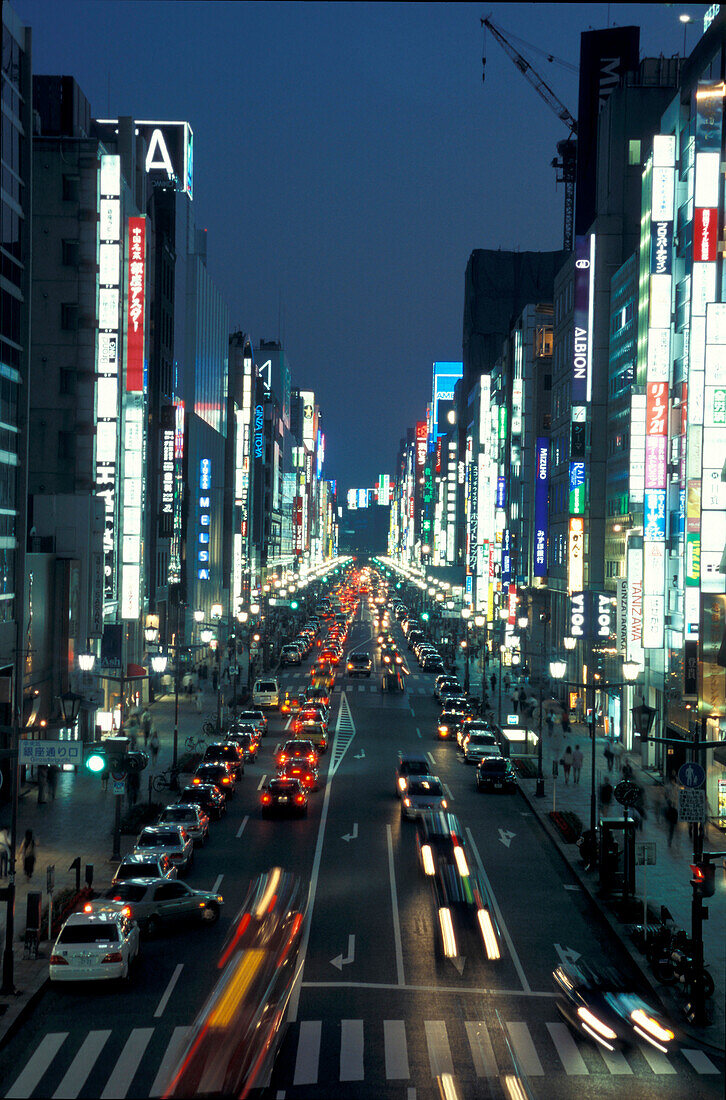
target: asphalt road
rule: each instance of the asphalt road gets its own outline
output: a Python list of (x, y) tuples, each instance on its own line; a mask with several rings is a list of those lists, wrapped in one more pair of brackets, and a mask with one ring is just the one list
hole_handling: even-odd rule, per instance
[[(210, 842), (197, 853), (190, 884), (220, 890), (226, 900), (222, 919), (215, 927), (178, 931), (143, 945), (141, 963), (129, 989), (49, 989), (22, 1030), (0, 1054), (0, 1095), (11, 1097), (144, 1097), (157, 1095), (174, 1052), (210, 988), (225, 932), (254, 874), (278, 863), (311, 880), (312, 898), (302, 982), (293, 999), (290, 1024), (266, 1095), (281, 1100), (318, 1100), (348, 1097), (423, 1100), (440, 1096), (436, 1076), (452, 1073), (461, 1098), (510, 1096), (506, 1082), (515, 1067), (526, 1076), (534, 1097), (710, 1098), (723, 1096), (723, 1061), (692, 1046), (665, 1058), (650, 1048), (610, 1057), (571, 1036), (556, 1012), (550, 979), (553, 966), (570, 952), (628, 967), (619, 945), (575, 883), (551, 843), (519, 795), (478, 795), (472, 769), (460, 762), (454, 745), (440, 743), (433, 737), (438, 708), (432, 697), (432, 678), (418, 673), (414, 662), (406, 695), (381, 695), (379, 678), (350, 682), (340, 670), (330, 729), (337, 730), (306, 820), (261, 820), (258, 787), (272, 768), (272, 752), (284, 734), (282, 718), (273, 716), (256, 765), (249, 766), (224, 819), (212, 826)], [(476, 945), (455, 964), (436, 956), (431, 892), (417, 866), (413, 825), (402, 821), (393, 786), (397, 751), (415, 749), (430, 753), (494, 898), (504, 940), (501, 961), (488, 963)], [(347, 648), (374, 649), (368, 615), (353, 625)], [(283, 674), (285, 686), (300, 686), (309, 674), (306, 667)]]

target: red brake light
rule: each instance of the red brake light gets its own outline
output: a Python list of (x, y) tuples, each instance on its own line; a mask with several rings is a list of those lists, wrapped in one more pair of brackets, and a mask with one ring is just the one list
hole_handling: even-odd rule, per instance
[(68, 960), (60, 955), (53, 954), (49, 959), (50, 965), (69, 965)]
[(300, 794), (299, 794), (295, 796), (295, 801), (298, 803), (303, 803), (304, 801), (304, 795)]
[(194, 777), (193, 779), (193, 783), (194, 785), (198, 785), (202, 782), (201, 781), (198, 777)]
[(102, 960), (102, 963), (118, 963), (123, 961), (121, 952), (118, 951), (107, 954)]
[(261, 801), (266, 804), (270, 802), (271, 802), (271, 795), (267, 793), (263, 793), (261, 797)]

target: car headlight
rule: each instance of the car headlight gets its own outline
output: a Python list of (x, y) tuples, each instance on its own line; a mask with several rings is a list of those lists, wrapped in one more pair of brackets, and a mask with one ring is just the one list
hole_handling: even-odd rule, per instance
[(656, 1020), (648, 1015), (644, 1010), (639, 1008), (631, 1012), (630, 1016), (636, 1031), (649, 1041), (657, 1040), (661, 1043), (668, 1043), (674, 1039), (674, 1032), (664, 1027)]
[(583, 1006), (577, 1008), (577, 1014), (580, 1018), (585, 1028), (597, 1039), (604, 1039), (617, 1040), (617, 1034), (606, 1024), (597, 1017), (590, 1010)]
[(406, 789), (406, 779), (403, 777), (399, 777), (398, 782), (399, 789), (402, 791)]
[(441, 907), (438, 912), (444, 955), (448, 958), (452, 958), (456, 956), (457, 952), (457, 948), (451, 913), (449, 909), (445, 907)]
[(488, 960), (495, 960), (500, 958), (500, 951), (494, 927), (488, 910), (484, 909), (479, 909), (477, 913), (478, 921), (484, 942), (486, 952)]
[(462, 877), (468, 877), (470, 873), (465, 855), (462, 848), (458, 845), (454, 845), (454, 856), (459, 872)]
[(424, 872), (427, 876), (433, 876), (435, 873), (435, 868), (431, 848), (429, 844), (422, 846), (421, 851), (422, 860)]

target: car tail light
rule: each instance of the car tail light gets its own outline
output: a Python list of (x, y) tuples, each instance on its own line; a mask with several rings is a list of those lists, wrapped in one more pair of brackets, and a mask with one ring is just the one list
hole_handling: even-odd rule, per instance
[(465, 855), (461, 847), (457, 845), (454, 848), (454, 856), (459, 872), (462, 877), (468, 877), (470, 873)]
[(283, 753), (281, 753), (279, 757), (279, 762), (280, 764), (284, 764), (287, 762), (288, 758), (287, 754)]
[(303, 794), (299, 794), (295, 796), (295, 801), (298, 803), (303, 803), (305, 799)]
[(261, 797), (261, 802), (264, 804), (269, 804), (271, 801), (271, 795), (267, 793), (263, 793)]
[(229, 784), (231, 781), (229, 777), (223, 777), (222, 782), (225, 784)]
[(425, 874), (432, 877), (435, 873), (435, 866), (430, 845), (424, 845), (421, 850), (422, 861)]
[(87, 913), (91, 913), (93, 911), (93, 907), (90, 903), (86, 903), (83, 908), (83, 912)]
[(403, 800), (403, 802), (404, 806), (409, 807), (411, 806), (411, 802), (410, 798), (406, 797)]
[(116, 963), (123, 962), (123, 958), (121, 952), (116, 951), (105, 955), (101, 961), (103, 963)]
[(448, 958), (452, 958), (456, 956), (457, 952), (457, 948), (452, 919), (450, 910), (445, 907), (441, 907), (438, 912), (441, 931), (444, 955)]
[(126, 906), (124, 906), (121, 911), (121, 915), (122, 915), (128, 919), (131, 915), (131, 911), (130, 907)]
[(316, 758), (315, 754), (310, 753), (307, 758), (309, 763), (314, 763)]
[(62, 956), (56, 954), (52, 954), (50, 958), (50, 965), (69, 965), (68, 960)]
[(403, 777), (399, 777), (398, 782), (399, 789), (402, 791), (405, 790), (406, 786), (406, 779)]
[(486, 952), (488, 960), (495, 960), (500, 958), (500, 951), (494, 927), (488, 910), (483, 909), (479, 909), (477, 915), (480, 928), (484, 942)]
[(197, 777), (193, 777), (193, 784), (196, 785), (200, 785), (202, 780)]

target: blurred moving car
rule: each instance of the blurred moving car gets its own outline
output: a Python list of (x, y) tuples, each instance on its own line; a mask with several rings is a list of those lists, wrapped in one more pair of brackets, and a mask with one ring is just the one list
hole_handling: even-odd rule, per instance
[(108, 912), (96, 913), (77, 912), (70, 915), (63, 925), (51, 953), (49, 963), (49, 978), (53, 982), (92, 981), (127, 979), (130, 975), (131, 966), (139, 953), (139, 926), (125, 914)]
[(610, 1052), (644, 1041), (666, 1055), (678, 1045), (675, 1029), (660, 1012), (653, 1009), (634, 989), (634, 983), (612, 967), (595, 967), (580, 958), (575, 964), (560, 964), (552, 973), (557, 996), (556, 1005), (563, 1018), (578, 1035), (585, 1035)]
[(483, 947), (488, 960), (493, 961), (501, 957), (498, 928), (489, 906), (487, 894), (478, 875), (468, 867), (462, 867), (461, 860), (438, 858), (436, 865), (436, 874), (431, 878), (434, 900), (437, 909), (438, 945), (445, 958), (454, 958), (464, 956), (471, 952), (473, 942)]
[(462, 741), (461, 746), (464, 762), (468, 764), (475, 764), (489, 756), (501, 756), (501, 750), (496, 736), (493, 731), (484, 729), (470, 727)]
[(289, 1000), (300, 970), (299, 952), (307, 905), (307, 890), (299, 877), (279, 868), (274, 868), (253, 882), (242, 907), (233, 921), (218, 963), (219, 979), (191, 1027), (186, 1044), (161, 1091), (165, 1097), (195, 1097), (199, 1095), (234, 1096), (244, 1100), (255, 1090), (266, 1084), (282, 1038)]
[(477, 767), (476, 776), (476, 787), (479, 792), (487, 792), (491, 791), (516, 792), (518, 788), (517, 774), (510, 759), (496, 756), (490, 756), (482, 759)]
[(279, 776), (266, 781), (261, 790), (260, 800), (262, 815), (267, 816), (275, 812), (300, 816), (306, 816), (308, 808), (308, 798), (307, 791), (303, 786), (299, 779)]
[(288, 714), (293, 715), (299, 712), (301, 704), (300, 699), (298, 694), (290, 691), (286, 691), (280, 705), (280, 712), (284, 715)]
[(435, 875), (437, 864), (441, 858), (456, 862), (462, 873), (469, 874), (463, 830), (457, 817), (450, 812), (425, 812), (416, 820), (417, 832), (416, 840), (419, 863), (425, 875), (429, 877)]
[(181, 922), (215, 923), (219, 917), (224, 898), (220, 894), (191, 888), (187, 883), (177, 880), (143, 878), (117, 884), (83, 907), (85, 913), (116, 912), (128, 916), (139, 924), (140, 929), (150, 936), (157, 934), (163, 925)]

